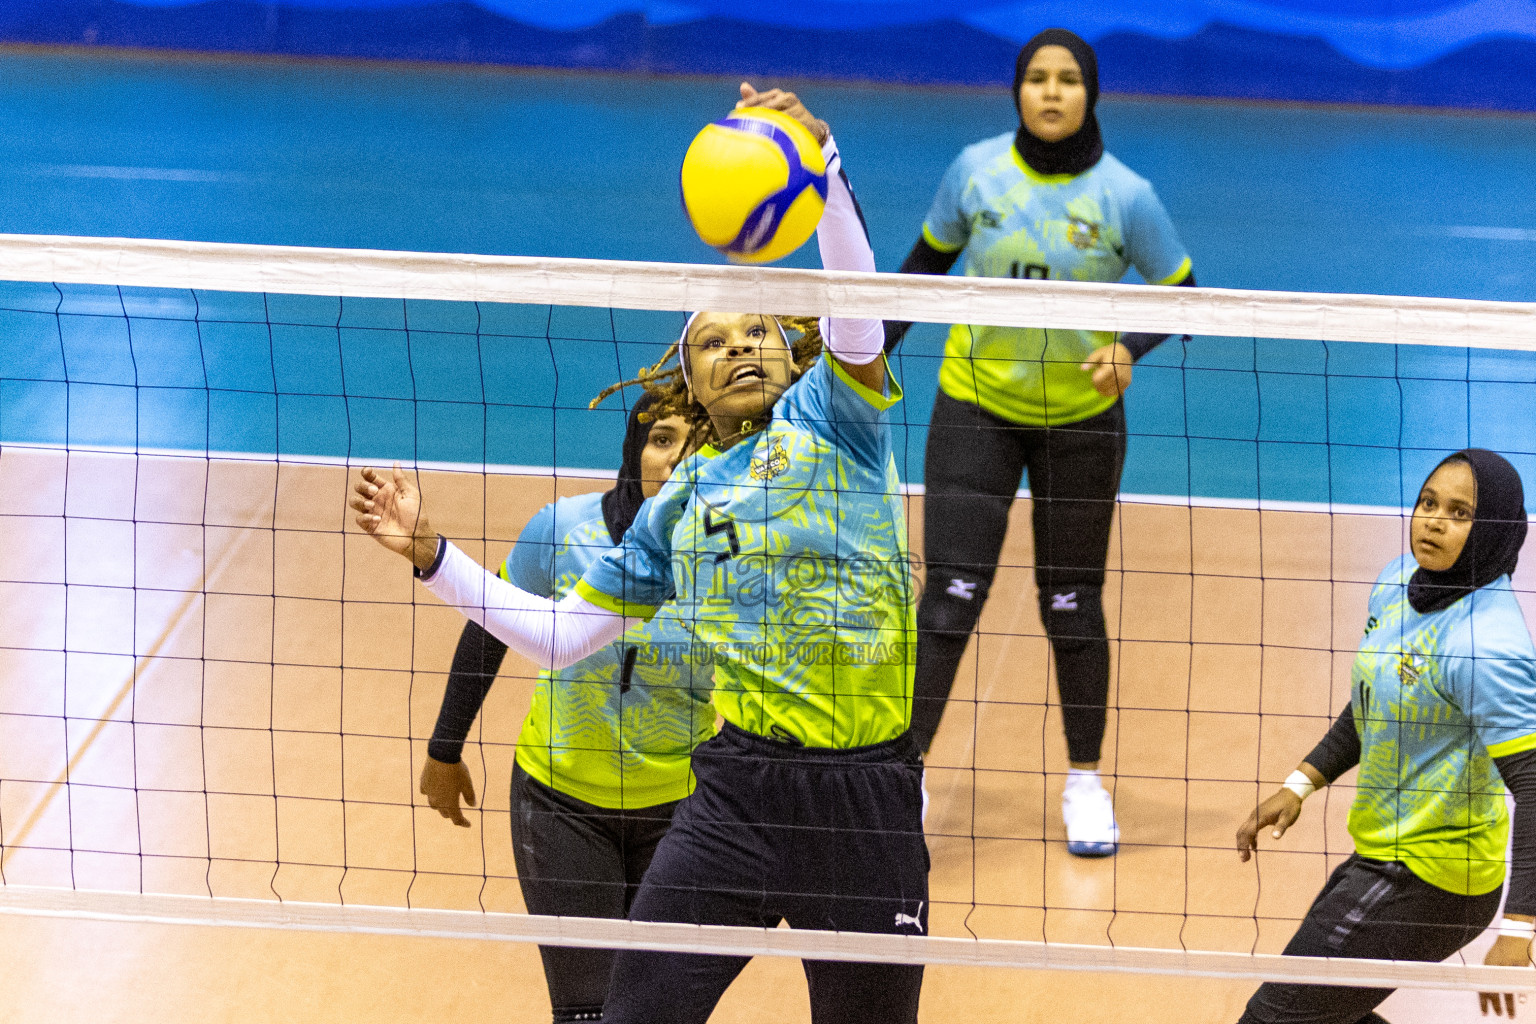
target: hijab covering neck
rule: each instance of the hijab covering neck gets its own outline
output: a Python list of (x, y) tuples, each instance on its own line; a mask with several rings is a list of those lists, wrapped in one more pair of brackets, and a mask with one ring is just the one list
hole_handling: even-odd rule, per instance
[(621, 464), (615, 486), (602, 495), (601, 506), (604, 520), (613, 544), (618, 545), (636, 517), (645, 499), (642, 488), (641, 456), (647, 444), (652, 422), (641, 422), (641, 415), (653, 405), (654, 399), (650, 393), (644, 391), (636, 401), (629, 413), (622, 449)]
[(1046, 46), (1062, 46), (1071, 53), (1081, 70), (1087, 95), (1084, 122), (1076, 133), (1056, 142), (1046, 142), (1033, 135), (1024, 125), (1020, 109), (1020, 123), (1015, 136), (1015, 148), (1030, 168), (1042, 175), (1080, 174), (1094, 166), (1103, 155), (1103, 143), (1095, 112), (1099, 86), (1096, 56), (1091, 46), (1076, 34), (1064, 29), (1050, 28), (1041, 32), (1025, 44), (1017, 56), (1013, 90), (1014, 105), (1019, 109), (1019, 93), (1028, 65), (1038, 50)]
[(1498, 453), (1471, 447), (1451, 455), (1436, 466), (1436, 470), (1455, 459), (1470, 464), (1475, 479), (1476, 509), (1473, 522), (1460, 555), (1448, 570), (1433, 571), (1420, 567), (1413, 573), (1408, 585), (1408, 599), (1414, 609), (1422, 614), (1438, 611), (1506, 574), (1512, 575), (1517, 565), (1519, 553), (1527, 534), (1527, 522), (1522, 483), (1517, 470)]

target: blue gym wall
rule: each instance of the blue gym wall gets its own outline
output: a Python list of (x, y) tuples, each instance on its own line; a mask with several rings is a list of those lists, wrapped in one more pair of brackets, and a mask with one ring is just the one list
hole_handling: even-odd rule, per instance
[(1529, 0), (1076, 0), (779, 0), (768, 4), (699, 0), (289, 0), (7, 0), (0, 12), (0, 42), (484, 63), (659, 73), (738, 74), (982, 85), (1008, 81), (1017, 44), (1048, 24), (1074, 28), (1097, 45), (1107, 92), (1536, 111), (1536, 4)]

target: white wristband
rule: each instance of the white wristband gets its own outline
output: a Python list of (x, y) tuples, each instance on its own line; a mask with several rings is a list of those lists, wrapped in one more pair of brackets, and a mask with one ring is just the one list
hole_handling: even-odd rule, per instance
[(1305, 773), (1298, 769), (1293, 771), (1282, 784), (1282, 788), (1289, 789), (1303, 801), (1316, 791), (1316, 787)]
[(1520, 921), (1501, 916), (1497, 922), (1498, 933), (1501, 938), (1506, 936), (1530, 940), (1536, 937), (1536, 922)]

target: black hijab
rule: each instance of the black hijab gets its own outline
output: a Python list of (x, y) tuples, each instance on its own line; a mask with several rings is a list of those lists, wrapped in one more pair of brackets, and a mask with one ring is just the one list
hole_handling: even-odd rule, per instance
[(1470, 593), (1515, 570), (1520, 550), (1527, 534), (1527, 522), (1522, 483), (1517, 471), (1502, 455), (1483, 449), (1469, 448), (1446, 457), (1435, 469), (1455, 460), (1468, 462), (1474, 475), (1476, 492), (1476, 512), (1464, 546), (1456, 561), (1449, 569), (1435, 572), (1419, 567), (1410, 578), (1407, 598), (1415, 610), (1422, 614), (1441, 610)]
[(648, 442), (652, 421), (641, 422), (641, 414), (648, 410), (653, 403), (653, 395), (644, 391), (630, 410), (622, 449), (621, 464), (615, 486), (603, 494), (601, 504), (605, 524), (615, 545), (619, 544), (636, 517), (643, 502), (641, 456)]
[(1020, 110), (1020, 124), (1015, 137), (1015, 147), (1030, 168), (1041, 174), (1080, 174), (1095, 165), (1103, 155), (1103, 143), (1095, 113), (1099, 89), (1096, 55), (1090, 45), (1077, 35), (1065, 29), (1051, 28), (1041, 32), (1024, 45), (1017, 56), (1012, 99), (1019, 110), (1019, 93), (1029, 62), (1040, 48), (1052, 45), (1062, 46), (1072, 54), (1081, 69), (1087, 94), (1083, 125), (1072, 135), (1053, 143), (1042, 141), (1025, 128)]

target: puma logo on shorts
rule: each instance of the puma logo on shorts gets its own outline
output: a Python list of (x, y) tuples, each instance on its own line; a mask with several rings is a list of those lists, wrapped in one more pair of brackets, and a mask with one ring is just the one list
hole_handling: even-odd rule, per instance
[(909, 915), (898, 911), (895, 915), (894, 927), (899, 927), (909, 925), (915, 927), (920, 932), (924, 931), (920, 918), (921, 913), (924, 902), (918, 904), (917, 915)]

